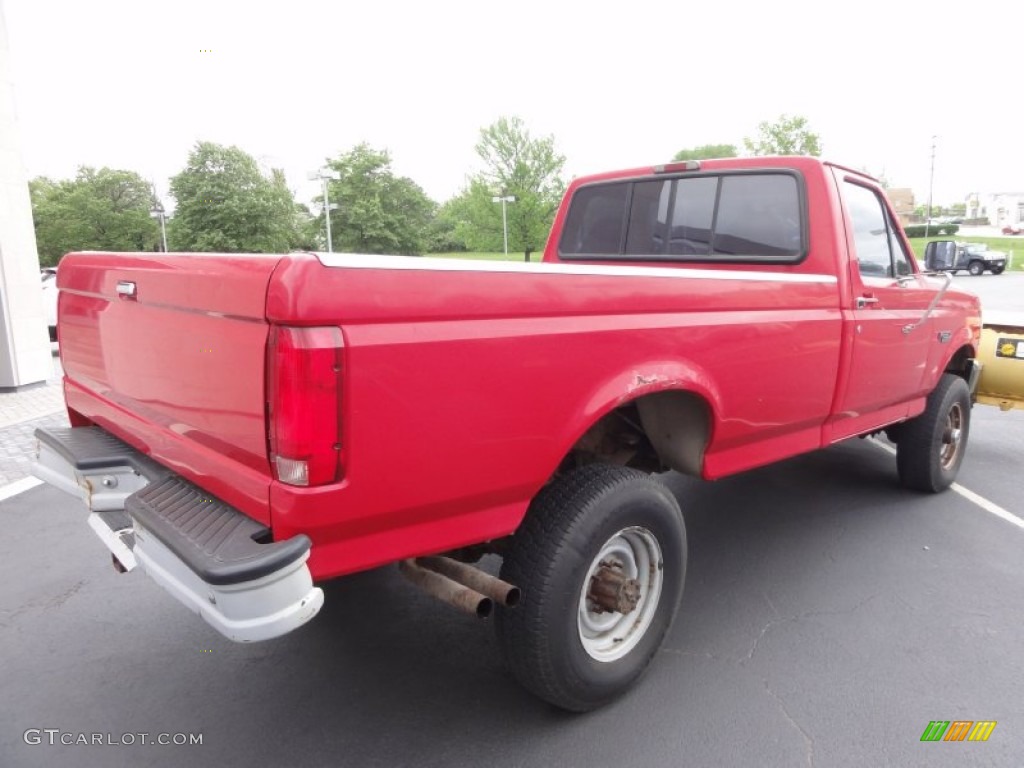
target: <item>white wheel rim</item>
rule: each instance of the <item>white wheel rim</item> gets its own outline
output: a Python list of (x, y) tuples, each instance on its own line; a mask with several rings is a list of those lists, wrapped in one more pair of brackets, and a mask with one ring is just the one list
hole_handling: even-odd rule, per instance
[[(655, 536), (645, 527), (631, 526), (621, 530), (606, 541), (591, 564), (581, 587), (578, 611), (578, 630), (582, 646), (589, 656), (600, 662), (613, 662), (627, 655), (644, 637), (652, 622), (658, 606), (664, 579), (662, 551)], [(639, 598), (635, 608), (627, 613), (603, 609), (588, 596), (593, 580), (600, 569), (612, 560), (620, 563), (625, 576), (630, 579), (635, 579), (639, 586)]]

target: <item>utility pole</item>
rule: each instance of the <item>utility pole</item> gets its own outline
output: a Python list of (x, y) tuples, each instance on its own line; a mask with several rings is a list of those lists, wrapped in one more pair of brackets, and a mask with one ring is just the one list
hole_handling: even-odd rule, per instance
[(926, 239), (929, 235), (930, 223), (932, 215), (933, 193), (934, 170), (936, 146), (936, 136), (932, 135), (930, 175), (928, 199), (925, 234)]

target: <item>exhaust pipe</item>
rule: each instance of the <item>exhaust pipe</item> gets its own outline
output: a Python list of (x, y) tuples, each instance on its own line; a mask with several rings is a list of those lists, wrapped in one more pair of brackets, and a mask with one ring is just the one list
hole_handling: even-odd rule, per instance
[(480, 618), (487, 618), (493, 610), (493, 600), (486, 596), (437, 572), (420, 566), (414, 560), (408, 559), (399, 562), (399, 569), (403, 576), (426, 593), (451, 605), (467, 613), (475, 615)]
[(514, 607), (519, 601), (522, 594), (519, 588), (468, 564), (457, 561), (447, 557), (433, 556), (417, 558), (416, 563), (420, 566), (442, 575), (481, 594), (506, 607)]

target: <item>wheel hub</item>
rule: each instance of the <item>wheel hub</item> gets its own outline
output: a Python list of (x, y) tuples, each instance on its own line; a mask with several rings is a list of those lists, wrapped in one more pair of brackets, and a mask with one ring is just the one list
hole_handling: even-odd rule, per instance
[(613, 662), (625, 656), (641, 641), (654, 619), (664, 583), (664, 565), (661, 548), (656, 537), (649, 529), (639, 526), (630, 526), (611, 536), (597, 552), (580, 587), (577, 619), (579, 636), (583, 648), (590, 657), (601, 662)]
[(609, 558), (600, 562), (599, 567), (592, 577), (587, 597), (594, 603), (596, 613), (615, 612), (625, 615), (636, 609), (641, 596), (641, 586), (639, 580), (626, 576), (624, 563), (616, 558)]
[(959, 405), (954, 404), (948, 412), (941, 440), (942, 444), (940, 451), (940, 462), (944, 469), (950, 468), (956, 462), (963, 436), (964, 417)]

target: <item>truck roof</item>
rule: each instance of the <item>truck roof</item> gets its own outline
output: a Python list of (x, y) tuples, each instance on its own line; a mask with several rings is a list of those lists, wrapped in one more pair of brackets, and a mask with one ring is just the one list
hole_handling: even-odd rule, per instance
[(803, 170), (825, 166), (831, 166), (876, 182), (876, 178), (861, 170), (816, 157), (793, 155), (759, 156), (722, 158), (682, 161), (676, 161), (650, 166), (644, 166), (592, 174), (579, 177), (572, 182), (571, 187), (607, 180), (675, 173), (722, 170), (738, 170), (772, 168)]

